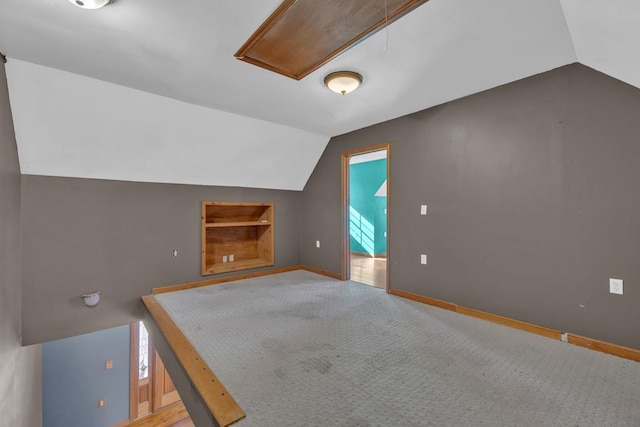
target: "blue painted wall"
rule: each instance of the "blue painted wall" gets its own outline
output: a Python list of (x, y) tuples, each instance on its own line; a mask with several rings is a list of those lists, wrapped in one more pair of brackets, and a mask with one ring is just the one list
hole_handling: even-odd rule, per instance
[[(44, 343), (42, 347), (42, 373), (43, 427), (69, 427), (73, 426), (94, 427), (107, 427), (127, 419), (129, 415), (129, 346), (130, 333), (129, 324), (118, 327), (87, 334)], [(104, 369), (106, 360), (113, 360), (113, 368), (109, 370)], [(105, 407), (99, 408), (97, 404), (102, 397), (108, 401)]]
[(378, 255), (386, 254), (386, 239), (384, 235), (387, 230), (386, 209), (387, 197), (376, 197), (375, 194), (386, 179), (387, 167), (387, 158), (368, 162), (358, 163), (350, 165), (350, 245), (351, 251)]

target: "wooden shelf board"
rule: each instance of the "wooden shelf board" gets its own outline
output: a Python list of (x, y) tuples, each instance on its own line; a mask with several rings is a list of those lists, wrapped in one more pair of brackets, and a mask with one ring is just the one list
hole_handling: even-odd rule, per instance
[(270, 261), (262, 259), (249, 259), (251, 260), (246, 260), (215, 264), (206, 269), (206, 272), (203, 274), (212, 274), (231, 271), (246, 269), (255, 268), (274, 265), (274, 263)]
[(272, 224), (271, 222), (267, 221), (268, 222), (256, 221), (246, 221), (242, 222), (229, 222), (207, 223), (205, 225), (206, 228), (215, 228), (230, 227), (253, 226), (268, 226)]

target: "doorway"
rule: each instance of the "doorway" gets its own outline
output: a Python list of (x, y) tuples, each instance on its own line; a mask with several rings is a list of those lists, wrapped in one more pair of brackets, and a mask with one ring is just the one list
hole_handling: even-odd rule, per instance
[(389, 144), (378, 145), (343, 153), (342, 158), (343, 214), (345, 219), (344, 236), (343, 276), (348, 280), (352, 280), (385, 290), (389, 290), (388, 269), (388, 258), (389, 254), (388, 235)]
[(130, 361), (130, 421), (132, 421), (152, 414), (162, 408), (181, 400), (172, 381), (152, 343), (144, 324), (140, 321), (131, 324)]

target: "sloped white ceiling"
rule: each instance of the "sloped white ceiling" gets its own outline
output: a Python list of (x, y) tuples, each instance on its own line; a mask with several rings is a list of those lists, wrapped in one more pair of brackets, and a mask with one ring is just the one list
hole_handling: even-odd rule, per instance
[(564, 12), (579, 62), (634, 86), (640, 87), (640, 1), (636, 0), (561, 0)]
[(7, 65), (8, 83), (22, 173), (29, 174), (153, 182), (180, 183), (302, 190), (309, 176), (328, 141), (326, 136), (273, 123), (199, 106), (34, 64), (12, 60)]
[[(578, 61), (637, 86), (640, 82), (637, 72), (640, 55), (636, 45), (640, 7), (632, 0), (597, 2), (593, 0), (431, 0), (298, 82), (235, 59), (232, 55), (279, 4), (281, 0), (120, 0), (98, 11), (81, 10), (65, 0), (2, 0), (0, 19), (0, 50), (8, 56), (9, 81), (22, 169), (25, 173), (135, 180), (302, 189), (330, 136), (345, 133)], [(361, 73), (366, 81), (358, 91), (343, 97), (330, 92), (321, 83), (326, 73), (347, 68)], [(213, 168), (211, 158), (220, 159)]]

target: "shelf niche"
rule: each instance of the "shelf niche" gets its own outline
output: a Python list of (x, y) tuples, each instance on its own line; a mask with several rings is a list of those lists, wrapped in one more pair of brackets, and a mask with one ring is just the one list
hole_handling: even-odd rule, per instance
[(272, 203), (224, 202), (203, 201), (202, 208), (202, 275), (209, 275), (232, 271), (242, 270), (274, 265), (274, 219)]

